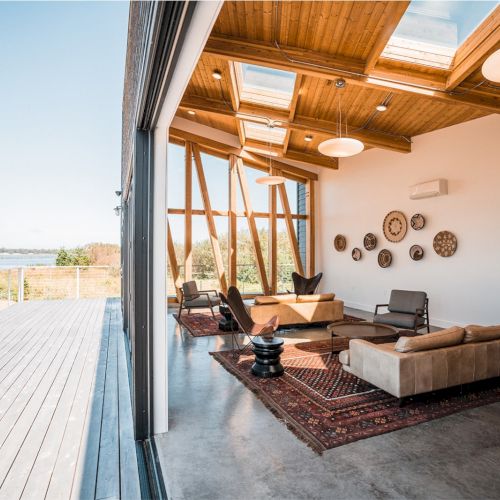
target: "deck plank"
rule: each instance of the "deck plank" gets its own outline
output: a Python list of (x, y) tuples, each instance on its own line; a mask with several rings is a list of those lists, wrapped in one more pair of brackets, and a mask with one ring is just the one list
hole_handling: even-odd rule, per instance
[(28, 302), (14, 305), (0, 312), (0, 346), (5, 338), (3, 363), (0, 367), (0, 498), (62, 498), (99, 498), (140, 498), (139, 476), (137, 468), (136, 445), (134, 439), (125, 340), (121, 325), (120, 301), (114, 299), (77, 300)]
[(118, 407), (118, 340), (114, 326), (114, 317), (112, 309), (110, 312), (110, 337), (106, 373), (106, 378), (101, 429), (101, 434), (96, 491), (96, 499), (119, 498), (120, 494), (120, 473), (119, 450)]
[(120, 450), (120, 485), (121, 497), (125, 499), (135, 499), (140, 498), (140, 487), (137, 458), (134, 437), (134, 432), (132, 423), (131, 390), (127, 370), (128, 372), (126, 353), (126, 338), (121, 330), (119, 323), (116, 319), (117, 313), (115, 309), (115, 322), (113, 323), (118, 339), (118, 383)]

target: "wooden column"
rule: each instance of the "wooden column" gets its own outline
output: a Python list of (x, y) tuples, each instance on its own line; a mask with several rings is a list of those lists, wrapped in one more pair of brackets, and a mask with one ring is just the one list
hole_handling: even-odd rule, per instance
[(230, 163), (229, 180), (229, 218), (228, 245), (229, 281), (230, 286), (237, 286), (237, 157), (234, 155), (230, 155), (229, 159)]
[[(271, 185), (269, 188), (269, 205), (268, 250), (269, 274), (270, 288), (271, 294), (277, 294), (277, 279), (278, 275), (277, 270), (277, 189), (276, 185)], [(276, 175), (275, 169), (271, 169), (270, 175)]]
[(286, 227), (292, 251), (295, 267), (295, 271), (301, 275), (304, 275), (304, 272), (299, 250), (298, 243), (291, 213), (287, 194), (285, 184), (279, 184), (278, 188), (280, 195), (282, 205), (285, 216)]
[(192, 148), (190, 142), (186, 142), (185, 147), (185, 212), (184, 216), (185, 224), (184, 255), (184, 279), (186, 282), (192, 280)]
[(209, 198), (206, 181), (203, 169), (199, 148), (197, 144), (192, 144), (192, 149), (203, 203), (204, 207), (211, 244), (214, 257), (216, 270), (220, 287), (223, 293), (227, 293), (227, 283), (219, 241)]
[(315, 263), (315, 240), (316, 236), (315, 219), (315, 181), (309, 179), (306, 184), (306, 213), (307, 217), (306, 228), (306, 250), (307, 262), (306, 266), (308, 275), (310, 278), (316, 274)]
[(265, 295), (269, 295), (270, 293), (261, 247), (252, 207), (249, 192), (245, 169), (242, 159), (238, 157), (237, 160), (237, 170), (245, 208), (250, 233), (252, 241), (257, 268), (263, 291)]

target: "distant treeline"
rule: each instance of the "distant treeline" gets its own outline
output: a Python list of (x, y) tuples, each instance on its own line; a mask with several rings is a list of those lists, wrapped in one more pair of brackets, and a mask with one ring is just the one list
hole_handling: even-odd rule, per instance
[(92, 265), (109, 266), (120, 267), (120, 246), (115, 244), (97, 243), (93, 243), (84, 246), (71, 249), (62, 248), (57, 251), (56, 266), (87, 266)]
[(55, 254), (59, 251), (56, 249), (37, 249), (15, 248), (8, 248), (0, 247), (0, 253), (17, 254)]

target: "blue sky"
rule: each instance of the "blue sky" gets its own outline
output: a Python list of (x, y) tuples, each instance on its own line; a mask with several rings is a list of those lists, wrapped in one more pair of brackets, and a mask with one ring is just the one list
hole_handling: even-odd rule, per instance
[(121, 127), (121, 107), (128, 18), (128, 2), (0, 2), (0, 229), (0, 247), (24, 247), (29, 248), (74, 246), (97, 241), (119, 243), (119, 219), (112, 210), (120, 202), (113, 191), (120, 189)]

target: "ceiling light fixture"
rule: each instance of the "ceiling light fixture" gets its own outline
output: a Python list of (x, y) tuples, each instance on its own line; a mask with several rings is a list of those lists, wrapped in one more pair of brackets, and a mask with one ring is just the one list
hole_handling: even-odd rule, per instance
[[(335, 138), (324, 141), (319, 144), (318, 149), (321, 154), (332, 157), (347, 157), (355, 155), (363, 151), (364, 145), (362, 142), (356, 139), (342, 136), (342, 119), (341, 100), (339, 94), (338, 107), (337, 132), (337, 137)], [(345, 80), (342, 79), (338, 79), (335, 84), (338, 89), (341, 89), (345, 87)], [(347, 121), (345, 124), (345, 132), (347, 135)]]
[[(268, 176), (260, 177), (256, 179), (256, 183), (271, 186), (282, 184), (286, 181), (285, 177), (276, 175), (272, 175), (272, 158), (273, 154), (271, 140), (269, 140), (269, 164), (268, 168), (269, 174)], [(268, 124), (268, 129), (272, 129), (274, 125), (272, 122)]]
[(222, 75), (220, 71), (218, 70), (214, 70), (212, 74), (212, 77), (217, 80), (221, 80), (222, 79)]
[(186, 112), (190, 115), (194, 115), (197, 113), (193, 110), (189, 110)]
[(313, 136), (311, 135), (306, 135), (304, 138), (305, 141), (307, 142), (311, 142), (313, 140)]
[(485, 61), (482, 66), (482, 73), (484, 77), (488, 80), (493, 82), (500, 83), (500, 49), (491, 54)]
[(385, 112), (387, 110), (387, 106), (384, 104), (380, 104), (376, 106), (376, 110), (380, 112)]

